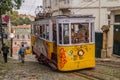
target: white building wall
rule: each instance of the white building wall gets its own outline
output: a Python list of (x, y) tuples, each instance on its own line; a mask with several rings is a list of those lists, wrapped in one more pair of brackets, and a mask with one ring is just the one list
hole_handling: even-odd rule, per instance
[[(43, 2), (44, 4), (42, 5), (48, 7), (46, 6), (51, 5), (51, 10), (53, 13), (53, 15), (57, 15), (68, 14), (66, 13), (62, 13), (61, 9), (63, 8), (67, 8), (71, 11), (70, 13), (74, 15), (78, 14), (81, 15), (93, 15), (95, 18), (95, 31), (98, 32), (102, 32), (101, 29), (102, 26), (104, 25), (108, 25), (108, 15), (110, 15), (110, 11), (108, 11), (108, 8), (115, 7), (120, 7), (120, 0), (68, 0), (70, 1), (66, 0), (43, 0)], [(68, 2), (70, 3), (67, 3)]]

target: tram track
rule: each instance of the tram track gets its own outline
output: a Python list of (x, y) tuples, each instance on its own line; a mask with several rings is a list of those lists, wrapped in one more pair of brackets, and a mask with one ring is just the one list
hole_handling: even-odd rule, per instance
[(97, 61), (96, 66), (94, 69), (85, 69), (75, 72), (71, 73), (77, 76), (82, 77), (89, 80), (120, 80), (120, 71), (119, 73), (120, 67), (120, 63), (111, 61), (103, 62), (105, 61)]
[(110, 74), (100, 71), (94, 70), (90, 70), (90, 72), (96, 73), (108, 76), (118, 78), (120, 78), (120, 77), (116, 76), (112, 74)]
[(105, 73), (100, 71), (94, 70), (84, 70), (80, 71), (71, 73), (77, 76), (83, 77), (89, 80), (106, 80), (106, 78), (108, 78), (114, 80), (119, 80), (120, 78), (120, 77), (112, 75), (112, 74)]
[(79, 72), (74, 72), (73, 74), (77, 76), (83, 77), (89, 80), (105, 80), (99, 77), (96, 77), (96, 76), (85, 73)]

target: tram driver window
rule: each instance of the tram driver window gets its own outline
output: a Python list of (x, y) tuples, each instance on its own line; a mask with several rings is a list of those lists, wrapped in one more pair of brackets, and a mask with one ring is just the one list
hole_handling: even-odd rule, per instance
[(56, 43), (57, 39), (56, 30), (56, 24), (51, 25), (53, 26), (53, 41), (55, 41)]
[(59, 24), (59, 29), (58, 27), (59, 33), (59, 44), (62, 44), (62, 26), (63, 25)]
[(71, 24), (71, 36), (72, 40), (71, 38), (72, 41), (71, 41), (73, 44), (78, 43), (88, 43), (89, 41), (88, 37), (89, 39), (89, 33), (88, 28), (89, 30), (89, 24), (85, 23), (73, 23), (75, 24)]
[(63, 24), (63, 35), (64, 41), (63, 39), (64, 44), (69, 44), (69, 24)]

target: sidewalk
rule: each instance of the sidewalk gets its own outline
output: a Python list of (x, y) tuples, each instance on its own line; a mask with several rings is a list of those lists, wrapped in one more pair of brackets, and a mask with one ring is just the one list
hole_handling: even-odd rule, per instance
[(101, 58), (96, 58), (96, 61), (105, 61), (108, 62), (106, 61), (110, 62), (108, 61), (115, 62), (119, 62), (120, 64), (120, 56), (114, 55), (110, 58), (103, 58), (105, 59)]

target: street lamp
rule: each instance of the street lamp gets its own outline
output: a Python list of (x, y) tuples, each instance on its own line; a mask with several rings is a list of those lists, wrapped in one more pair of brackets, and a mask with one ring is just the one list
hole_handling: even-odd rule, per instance
[(12, 57), (13, 49), (12, 48), (13, 44), (12, 46), (13, 43), (14, 33), (10, 33), (11, 43), (11, 52), (10, 56)]

